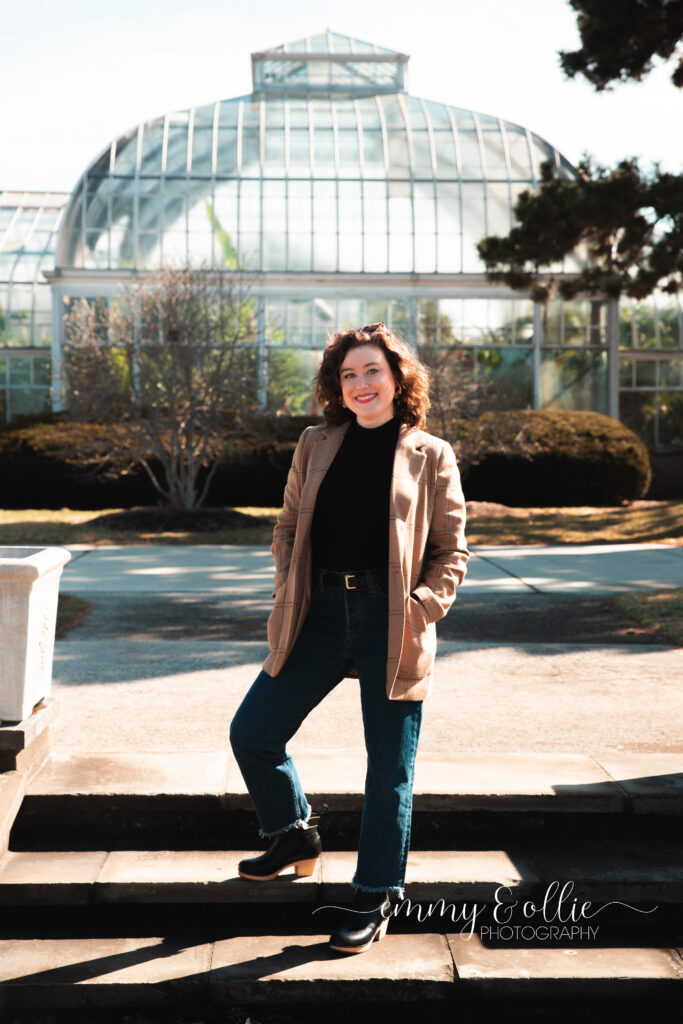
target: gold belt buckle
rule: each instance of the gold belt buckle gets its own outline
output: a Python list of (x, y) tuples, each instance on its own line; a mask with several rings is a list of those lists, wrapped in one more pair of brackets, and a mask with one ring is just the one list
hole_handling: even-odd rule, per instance
[(345, 587), (349, 590), (357, 589), (357, 587), (349, 584), (349, 579), (353, 578), (356, 574), (345, 574), (344, 578), (345, 582)]

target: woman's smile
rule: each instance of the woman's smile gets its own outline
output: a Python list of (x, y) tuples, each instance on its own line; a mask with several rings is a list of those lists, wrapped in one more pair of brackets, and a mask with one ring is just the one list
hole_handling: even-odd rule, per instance
[(366, 344), (350, 348), (340, 369), (340, 380), (343, 402), (350, 411), (356, 414), (358, 424), (365, 428), (379, 426), (391, 419), (394, 415), (394, 400), (396, 389), (396, 381), (383, 350), (376, 345)]

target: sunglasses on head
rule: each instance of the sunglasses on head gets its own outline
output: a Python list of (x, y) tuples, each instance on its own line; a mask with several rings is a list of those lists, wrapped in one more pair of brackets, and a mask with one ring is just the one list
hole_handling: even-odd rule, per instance
[(385, 327), (385, 322), (379, 322), (374, 324), (364, 326), (361, 330), (364, 333), (373, 333), (377, 330)]

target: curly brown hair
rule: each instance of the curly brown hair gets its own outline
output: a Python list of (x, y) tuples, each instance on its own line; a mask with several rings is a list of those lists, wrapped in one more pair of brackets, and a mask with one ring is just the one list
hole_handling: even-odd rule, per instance
[(322, 408), (326, 422), (331, 425), (339, 425), (353, 418), (354, 414), (342, 404), (340, 377), (340, 368), (348, 351), (355, 347), (370, 344), (380, 348), (386, 357), (399, 390), (394, 402), (395, 415), (402, 423), (424, 429), (427, 414), (430, 408), (429, 389), (429, 372), (426, 366), (420, 362), (412, 348), (400, 339), (382, 323), (359, 329), (336, 331), (329, 340), (318, 372), (314, 379), (315, 395)]

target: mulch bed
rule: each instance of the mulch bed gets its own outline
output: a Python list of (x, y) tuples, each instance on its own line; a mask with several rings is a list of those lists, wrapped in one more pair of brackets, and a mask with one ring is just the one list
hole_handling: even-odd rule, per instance
[(256, 517), (227, 508), (215, 507), (203, 507), (190, 512), (160, 507), (136, 507), (100, 516), (93, 520), (91, 525), (113, 530), (149, 532), (155, 533), (168, 532), (208, 532), (257, 526), (267, 523), (275, 524), (275, 518)]

